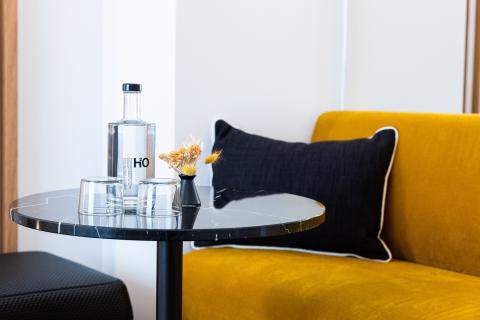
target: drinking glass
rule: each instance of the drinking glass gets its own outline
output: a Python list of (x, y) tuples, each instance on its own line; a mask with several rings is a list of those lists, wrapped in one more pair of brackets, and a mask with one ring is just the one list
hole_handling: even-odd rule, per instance
[(81, 179), (80, 189), (79, 204), (78, 210), (80, 214), (89, 215), (116, 215), (124, 213), (123, 198), (123, 184), (121, 178), (109, 177), (90, 177), (88, 178)]
[(137, 213), (138, 215), (150, 217), (159, 216), (175, 216), (181, 214), (180, 187), (180, 183), (178, 179), (166, 178), (153, 178), (140, 181), (138, 188)]
[(123, 227), (123, 218), (126, 216), (122, 214), (111, 215), (103, 214), (79, 214), (79, 224), (83, 225), (101, 227), (115, 228), (119, 228)]
[(169, 230), (181, 229), (182, 217), (180, 213), (175, 215), (160, 215), (152, 216), (138, 215), (136, 216), (137, 220), (137, 227), (145, 229), (171, 229)]

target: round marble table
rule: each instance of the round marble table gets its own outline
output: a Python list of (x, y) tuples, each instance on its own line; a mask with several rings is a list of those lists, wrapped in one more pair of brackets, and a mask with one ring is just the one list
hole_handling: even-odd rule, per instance
[(17, 224), (41, 231), (74, 236), (110, 239), (157, 241), (157, 319), (168, 320), (181, 319), (182, 298), (182, 241), (241, 239), (274, 236), (309, 230), (320, 225), (324, 220), (325, 208), (314, 200), (288, 194), (280, 194), (266, 195), (261, 192), (251, 192), (250, 195), (242, 194), (243, 200), (225, 201), (235, 195), (235, 191), (226, 189), (215, 193), (211, 187), (199, 187), (198, 190), (202, 204), (200, 207), (183, 207), (181, 215), (150, 218), (129, 214), (110, 216), (78, 215), (78, 189), (47, 192), (24, 197), (13, 202), (10, 206), (10, 217)]

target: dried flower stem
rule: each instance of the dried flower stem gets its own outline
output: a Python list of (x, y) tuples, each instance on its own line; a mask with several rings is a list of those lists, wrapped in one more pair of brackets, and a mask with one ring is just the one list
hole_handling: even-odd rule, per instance
[(222, 150), (215, 150), (214, 152), (205, 158), (204, 163), (206, 164), (210, 164), (212, 165), (219, 161), (221, 157)]

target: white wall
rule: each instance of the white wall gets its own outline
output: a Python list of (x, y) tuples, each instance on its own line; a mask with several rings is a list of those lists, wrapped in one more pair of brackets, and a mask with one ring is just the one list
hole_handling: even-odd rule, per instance
[[(340, 99), (341, 29), (342, 2), (337, 0), (265, 0), (261, 1), (251, 0), (216, 1), (177, 0), (177, 51), (175, 140), (178, 145), (192, 132), (205, 142), (206, 153), (211, 149), (210, 128), (216, 118), (223, 118), (247, 130), (277, 138), (294, 141), (308, 141), (317, 116), (324, 111), (339, 106)], [(207, 170), (203, 168), (199, 171), (198, 184), (208, 184)]]
[(396, 1), (374, 0), (350, 0), (348, 6), (348, 25), (345, 104), (347, 109), (372, 109), (406, 111), (462, 113), (466, 18), (466, 1), (452, 0), (408, 0)]
[[(201, 136), (208, 153), (211, 147), (211, 127), (215, 119), (222, 118), (248, 131), (286, 140), (308, 141), (316, 117), (324, 111), (334, 109), (362, 110), (366, 109), (427, 112), (462, 112), (466, 13), (466, 2), (453, 0), (397, 1), (368, 0), (322, 1), (307, 0), (297, 1), (207, 1), (179, 0), (177, 6), (177, 70), (175, 143), (180, 144), (191, 133)], [(209, 180), (208, 169), (202, 168), (199, 172), (198, 184), (207, 184)]]
[[(122, 111), (121, 83), (137, 81), (143, 83), (144, 118), (157, 124), (157, 150), (170, 150), (173, 146), (174, 121), (175, 25), (175, 1), (140, 0), (135, 2), (124, 0), (19, 0), (19, 196), (50, 190), (78, 187), (81, 177), (106, 174), (107, 122), (119, 119)], [(132, 301), (136, 319), (154, 319), (155, 279), (155, 243), (89, 239), (50, 234), (19, 227), (19, 250), (41, 250), (51, 252), (121, 278), (127, 285)], [(164, 176), (171, 173), (157, 161), (157, 175)]]
[[(101, 116), (102, 104), (102, 34), (97, 31), (101, 30), (102, 4), (95, 0), (68, 1), (60, 0), (19, 0), (19, 185), (19, 196), (50, 190), (77, 187), (82, 177), (100, 174), (104, 171), (101, 129), (103, 125)], [(55, 235), (19, 227), (19, 250), (46, 250), (98, 269), (102, 269), (102, 245), (98, 240)]]

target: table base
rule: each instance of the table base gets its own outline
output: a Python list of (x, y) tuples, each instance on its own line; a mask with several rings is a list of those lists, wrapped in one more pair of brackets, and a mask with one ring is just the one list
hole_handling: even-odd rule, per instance
[(182, 320), (182, 288), (183, 266), (183, 241), (157, 241), (157, 263), (156, 306), (156, 320)]

